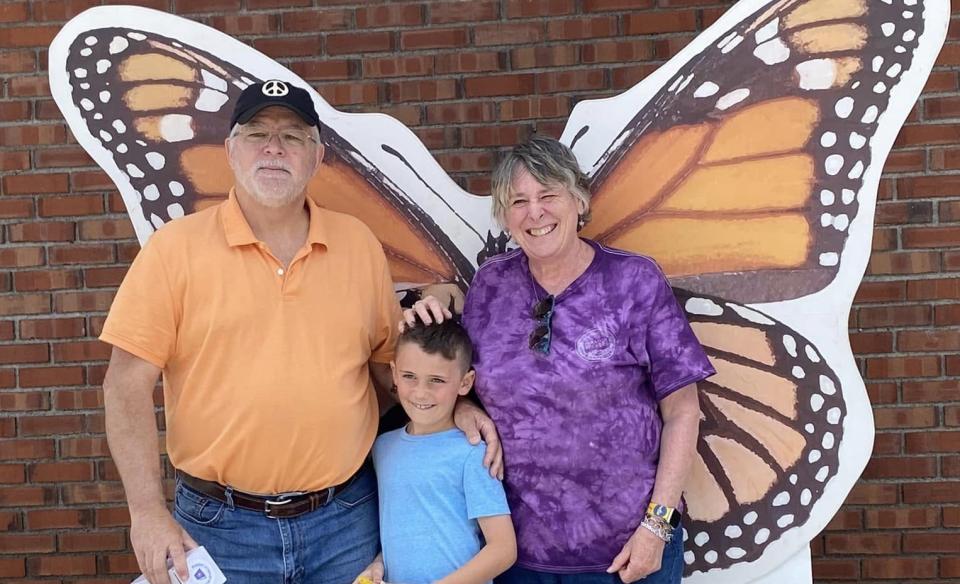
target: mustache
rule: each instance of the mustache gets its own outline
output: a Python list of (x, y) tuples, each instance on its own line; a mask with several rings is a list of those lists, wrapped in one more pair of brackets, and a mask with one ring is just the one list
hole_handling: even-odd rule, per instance
[(277, 159), (275, 160), (265, 160), (257, 162), (255, 166), (255, 170), (266, 169), (278, 170), (282, 170), (287, 172), (291, 172), (291, 168), (289, 166), (286, 162), (282, 160)]

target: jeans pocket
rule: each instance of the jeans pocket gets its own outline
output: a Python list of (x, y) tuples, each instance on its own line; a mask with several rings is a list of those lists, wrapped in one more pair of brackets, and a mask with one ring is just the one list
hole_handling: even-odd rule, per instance
[(214, 526), (222, 519), (226, 504), (191, 490), (182, 484), (178, 484), (176, 491), (174, 508), (178, 515), (195, 524), (206, 526)]
[(351, 483), (338, 495), (334, 499), (335, 503), (346, 509), (351, 509), (363, 504), (375, 498), (376, 494), (376, 479), (374, 474), (369, 466), (369, 462), (365, 464), (355, 476)]

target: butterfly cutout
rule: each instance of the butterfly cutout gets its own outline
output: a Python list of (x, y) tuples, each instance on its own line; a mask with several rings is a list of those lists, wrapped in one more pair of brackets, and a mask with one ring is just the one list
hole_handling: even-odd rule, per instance
[[(946, 0), (742, 0), (657, 72), (617, 98), (580, 102), (562, 135), (592, 177), (593, 217), (584, 234), (604, 243), (655, 257), (664, 269), (719, 374), (701, 384), (701, 437), (687, 495), (685, 562), (689, 580), (747, 581), (768, 572), (806, 546), (831, 518), (867, 462), (872, 438), (872, 415), (846, 339), (846, 315), (866, 263), (879, 174), (892, 142), (922, 87), (945, 36), (949, 10)], [(145, 8), (93, 8), (68, 23), (50, 46), (50, 75), (53, 94), (78, 140), (118, 185), (141, 244), (163, 223), (222, 200), (232, 183), (223, 148), (232, 101), (252, 82), (274, 78), (308, 86), (288, 70), (248, 46), (197, 23)], [(453, 280), (465, 288), (479, 263), (506, 248), (508, 238), (491, 222), (489, 201), (460, 190), (407, 128), (387, 115), (339, 113), (314, 92), (327, 156), (308, 190), (324, 206), (361, 217), (382, 241), (397, 285)]]

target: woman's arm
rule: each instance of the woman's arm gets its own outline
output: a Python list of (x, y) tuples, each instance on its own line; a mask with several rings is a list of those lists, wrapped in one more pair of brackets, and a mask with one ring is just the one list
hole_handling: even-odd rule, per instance
[(498, 515), (479, 518), (478, 522), (486, 542), (483, 548), (469, 561), (454, 572), (440, 580), (435, 584), (484, 584), (505, 571), (515, 562), (517, 553), (515, 533), (510, 515)]
[[(663, 424), (660, 447), (660, 456), (651, 501), (675, 508), (679, 502), (696, 453), (696, 446), (699, 430), (700, 412), (697, 384), (690, 384), (672, 393), (659, 402)], [(608, 572), (618, 572), (622, 581), (629, 584), (660, 569), (665, 542), (643, 526), (639, 526), (609, 567)], [(681, 537), (681, 533), (674, 533), (674, 537)]]

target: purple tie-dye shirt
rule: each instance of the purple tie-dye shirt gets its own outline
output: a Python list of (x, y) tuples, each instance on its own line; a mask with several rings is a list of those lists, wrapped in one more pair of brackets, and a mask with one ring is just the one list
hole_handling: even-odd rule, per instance
[(500, 432), (504, 448), (506, 490), (518, 536), (518, 564), (529, 569), (560, 573), (604, 571), (642, 520), (654, 486), (662, 425), (657, 402), (679, 388), (704, 379), (715, 372), (698, 342), (659, 267), (649, 258), (612, 249), (590, 242), (597, 254), (587, 270), (556, 298), (549, 355), (544, 356), (529, 349), (529, 336), (536, 325), (531, 308), (547, 295), (531, 275), (526, 257), (519, 249), (491, 259), (479, 269), (467, 295), (463, 321), (476, 347), (477, 392)]

